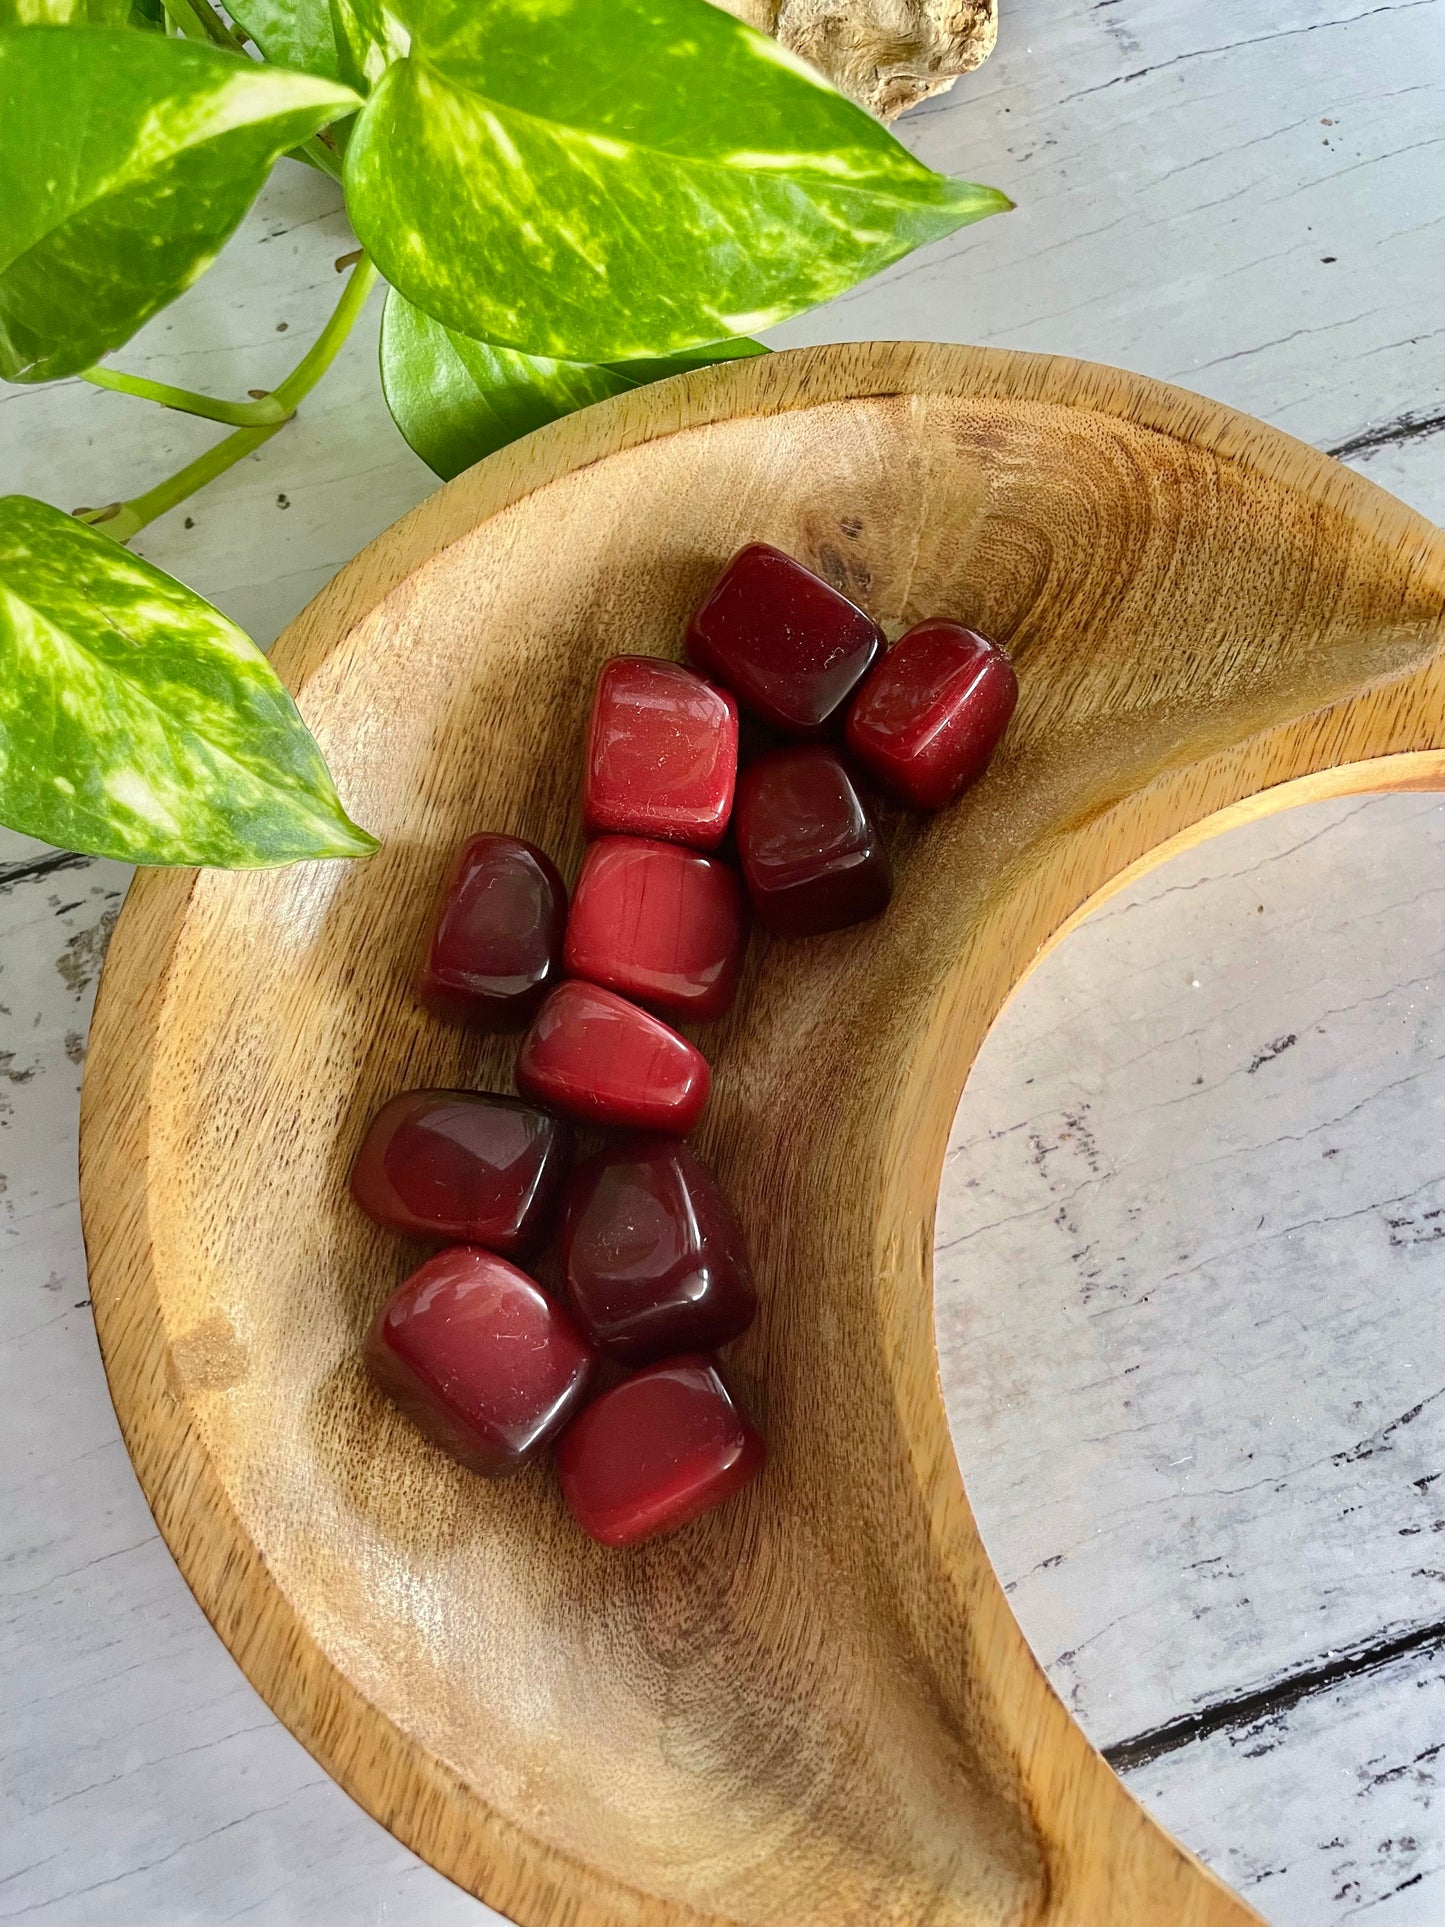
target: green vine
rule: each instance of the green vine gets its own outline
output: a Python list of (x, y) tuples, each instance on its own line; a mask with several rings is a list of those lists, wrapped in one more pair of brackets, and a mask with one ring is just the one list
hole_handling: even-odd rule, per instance
[[(270, 396), (250, 406), (265, 412), (167, 479), (134, 498), (99, 509), (76, 509), (77, 519), (101, 528), (119, 542), (127, 542), (140, 530), (259, 448), (293, 417), (299, 404), (327, 371), (359, 315), (377, 278), (375, 267), (364, 253), (351, 272), (339, 303), (310, 350)], [(234, 420), (244, 413), (246, 405), (218, 403), (136, 377), (118, 377), (100, 384), (138, 394), (165, 388), (165, 393), (149, 392), (147, 398), (218, 420)], [(85, 378), (95, 380), (98, 372), (90, 369)]]

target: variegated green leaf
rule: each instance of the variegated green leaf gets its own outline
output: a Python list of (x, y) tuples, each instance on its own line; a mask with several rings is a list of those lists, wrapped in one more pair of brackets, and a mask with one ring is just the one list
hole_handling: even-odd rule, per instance
[(766, 353), (761, 344), (743, 337), (686, 355), (606, 365), (535, 356), (481, 342), (448, 330), (391, 289), (383, 313), (380, 354), (382, 383), (389, 408), (407, 442), (436, 473), (447, 480), (504, 445), (561, 416), (636, 387), (712, 363)]
[(348, 204), (356, 231), (388, 278), (414, 303), (460, 333), (536, 354), (604, 362), (688, 350), (767, 326), (828, 298), (919, 245), (1010, 204), (994, 190), (946, 180), (918, 162), (881, 126), (773, 41), (700, 0), (390, 0), (410, 34), (410, 54), (386, 69), (355, 126), (345, 167)]
[(291, 69), (338, 81), (342, 78), (328, 0), (227, 0), (227, 10), (246, 36), (255, 43), (267, 60)]
[(199, 864), (238, 868), (278, 865), (304, 858), (368, 855), (377, 844), (345, 816), (320, 754), (291, 699), (260, 651), (233, 623), (187, 588), (100, 533), (37, 501), (16, 495), (0, 499), (0, 822), (63, 847), (150, 864)]
[(158, 0), (0, 0), (0, 27), (34, 25), (163, 28), (165, 17)]
[(334, 40), (339, 51), (341, 77), (365, 94), (379, 81), (391, 63), (407, 54), (411, 36), (399, 15), (386, 0), (329, 0)]
[(160, 35), (93, 28), (24, 27), (0, 30), (0, 181), (0, 377), (20, 381), (46, 380), (80, 371), (120, 344), (199, 276), (235, 228), (279, 155), (359, 103), (352, 91), (331, 81), (263, 65), (214, 48)]

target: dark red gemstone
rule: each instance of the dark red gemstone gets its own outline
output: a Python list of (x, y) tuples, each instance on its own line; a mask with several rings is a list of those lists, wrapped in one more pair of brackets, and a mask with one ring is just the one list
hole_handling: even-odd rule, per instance
[(513, 1097), (456, 1091), (415, 1091), (393, 1098), (374, 1118), (352, 1166), (350, 1184), (354, 1200), (369, 1217), (397, 1232), (439, 1242), (477, 1244), (508, 1254), (522, 1250), (540, 1235), (570, 1161), (571, 1135), (568, 1125)]
[(584, 1399), (595, 1372), (595, 1355), (564, 1310), (524, 1273), (493, 1253), (462, 1245), (437, 1254), (412, 1275), (382, 1307), (366, 1341), (365, 1358), (378, 1385), (430, 1439), (472, 1469), (494, 1478), (516, 1470), (567, 1423)]
[(934, 618), (915, 625), (892, 648), (868, 678), (851, 706), (846, 725), (847, 746), (879, 781), (914, 807), (931, 810), (943, 807), (983, 773), (1012, 716), (1018, 696), (1017, 676), (1004, 653), (984, 637), (948, 619)]
[(823, 746), (784, 747), (748, 766), (740, 778), (735, 825), (740, 861), (755, 910), (767, 928), (783, 936), (805, 936), (835, 930), (876, 915), (886, 907), (892, 892), (891, 864), (878, 830), (837, 754)]
[(605, 664), (599, 676), (588, 736), (583, 817), (589, 833), (619, 832), (670, 839), (711, 850), (722, 840), (732, 808), (738, 761), (738, 710), (731, 695), (706, 682), (681, 664), (653, 657), (622, 655)]
[(587, 982), (566, 981), (548, 996), (523, 1042), (516, 1068), (517, 1087), (526, 1096), (588, 1124), (685, 1135), (696, 1127), (707, 1101), (712, 1076), (705, 1057), (663, 1021), (612, 992)]
[(813, 739), (824, 735), (884, 646), (881, 632), (869, 616), (790, 556), (766, 544), (752, 544), (733, 558), (690, 623), (687, 645), (691, 661), (730, 690), (765, 723), (789, 738)]
[(651, 1139), (611, 1148), (581, 1163), (569, 1183), (564, 1204), (560, 1244), (569, 1301), (582, 1328), (602, 1352), (633, 1366), (682, 1350), (711, 1350), (737, 1336), (755, 1317), (756, 1301), (745, 1240), (732, 1208), (708, 1167), (676, 1139)]
[(734, 999), (748, 939), (746, 900), (735, 872), (724, 861), (666, 842), (631, 837), (605, 837), (589, 846), (574, 892), (566, 933), (565, 958), (568, 972), (668, 1012), (703, 1022), (721, 1015)]
[(567, 893), (557, 870), (545, 853), (523, 840), (503, 834), (483, 833), (470, 838), (460, 851), (443, 890), (417, 987), (424, 1002), (440, 1015), (487, 1032), (524, 1028), (548, 989), (560, 978)]
[(764, 1443), (726, 1388), (711, 1359), (693, 1354), (653, 1365), (601, 1395), (574, 1420), (558, 1443), (556, 1463), (564, 1495), (579, 1525), (596, 1541), (611, 1547), (631, 1545), (676, 1530), (734, 1495), (763, 1469)]

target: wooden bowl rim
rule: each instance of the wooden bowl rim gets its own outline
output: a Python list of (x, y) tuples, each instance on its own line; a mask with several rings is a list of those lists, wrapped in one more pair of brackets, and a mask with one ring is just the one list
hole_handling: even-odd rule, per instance
[[(434, 1867), (519, 1921), (637, 1922), (640, 1927), (714, 1919), (617, 1882), (485, 1808), (463, 1782), (372, 1705), (325, 1657), (245, 1532), (185, 1402), (166, 1381), (166, 1332), (146, 1220), (149, 1072), (165, 1009), (166, 981), (199, 872), (154, 870), (136, 875), (117, 925), (100, 985), (82, 1098), (80, 1145), (81, 1206), (97, 1330), (117, 1418), (154, 1518), (204, 1613), (273, 1712), (359, 1803)], [(721, 421), (894, 396), (1045, 403), (1119, 419), (1218, 455), (1349, 519), (1445, 577), (1445, 538), (1423, 518), (1371, 482), (1287, 434), (1202, 397), (1141, 375), (1064, 357), (929, 343), (875, 342), (793, 350), (715, 367), (629, 393), (539, 430), (441, 487), (348, 562), (280, 637), (272, 661), (305, 710), (306, 684), (362, 619), (445, 547), (548, 483), (641, 444)], [(1445, 782), (1445, 749), (1386, 759), (1402, 767), (1383, 778), (1384, 760), (1305, 774), (1270, 791), (1267, 808), (1372, 787), (1436, 787)], [(1113, 889), (1180, 848), (1260, 809), (1232, 803), (1132, 864), (1058, 928), (1056, 942)], [(189, 1557), (183, 1523), (204, 1511), (211, 1546), (223, 1531), (227, 1557)]]

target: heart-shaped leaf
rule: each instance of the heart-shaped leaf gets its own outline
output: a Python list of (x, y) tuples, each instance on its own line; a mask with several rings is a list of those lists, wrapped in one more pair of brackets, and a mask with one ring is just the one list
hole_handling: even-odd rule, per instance
[(393, 417), (410, 446), (440, 476), (447, 480), (504, 445), (565, 414), (636, 387), (712, 363), (766, 353), (761, 344), (742, 337), (688, 355), (607, 365), (533, 356), (466, 337), (444, 327), (391, 288), (383, 314), (380, 355), (383, 390)]
[(227, 0), (227, 11), (268, 60), (288, 68), (338, 81), (342, 78), (328, 0), (233, 0)]
[(149, 864), (199, 864), (239, 868), (279, 865), (303, 858), (368, 855), (377, 844), (346, 817), (318, 750), (288, 694), (259, 650), (234, 624), (190, 590), (99, 532), (36, 500), (15, 495), (0, 500), (0, 822), (62, 847)]
[(699, 0), (392, 0), (410, 33), (410, 54), (386, 69), (358, 120), (348, 149), (345, 184), (354, 227), (388, 278), (412, 301), (460, 333), (536, 354), (603, 362), (688, 350), (767, 326), (829, 297), (919, 245), (1010, 204), (997, 191), (947, 180), (920, 164), (881, 126), (773, 41)]
[(22, 27), (0, 31), (0, 180), (0, 377), (35, 382), (78, 372), (117, 346), (200, 275), (239, 222), (279, 155), (359, 104), (352, 91), (331, 81), (267, 66), (207, 46), (154, 34), (92, 28)]

